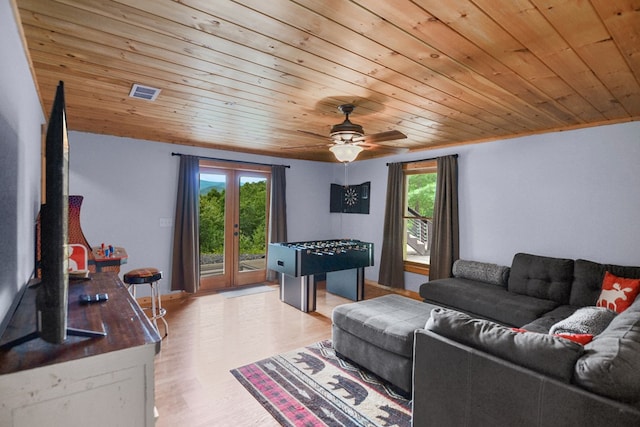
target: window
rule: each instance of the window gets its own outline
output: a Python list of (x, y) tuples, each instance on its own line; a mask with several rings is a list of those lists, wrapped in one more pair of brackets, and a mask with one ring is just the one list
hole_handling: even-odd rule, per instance
[(404, 231), (405, 249), (403, 258), (405, 271), (428, 275), (429, 271), (433, 215), (437, 177), (437, 165), (434, 161), (408, 163), (403, 165), (404, 183)]

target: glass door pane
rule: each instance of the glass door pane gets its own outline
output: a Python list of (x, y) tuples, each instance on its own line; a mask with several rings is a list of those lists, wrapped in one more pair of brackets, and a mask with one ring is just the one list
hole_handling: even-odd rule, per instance
[(237, 283), (242, 284), (263, 281), (266, 277), (267, 224), (268, 178), (265, 174), (242, 172), (239, 177), (239, 185), (238, 238), (238, 263), (237, 270), (239, 274)]
[(225, 240), (226, 206), (228, 179), (226, 172), (219, 173), (200, 173), (200, 228), (199, 232), (200, 242), (200, 266), (202, 287), (208, 288), (204, 282), (211, 282), (211, 279), (217, 276), (224, 276), (226, 271)]
[(265, 216), (266, 210), (266, 187), (267, 179), (264, 177), (258, 177), (240, 176), (239, 234), (239, 271), (248, 271), (266, 268), (266, 220)]

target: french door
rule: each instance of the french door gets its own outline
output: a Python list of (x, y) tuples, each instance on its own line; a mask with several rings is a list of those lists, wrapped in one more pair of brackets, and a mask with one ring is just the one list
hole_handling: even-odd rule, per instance
[(252, 165), (249, 169), (239, 165), (231, 166), (209, 161), (200, 161), (200, 289), (206, 291), (262, 282), (266, 279), (266, 258), (269, 217), (270, 183), (270, 168)]

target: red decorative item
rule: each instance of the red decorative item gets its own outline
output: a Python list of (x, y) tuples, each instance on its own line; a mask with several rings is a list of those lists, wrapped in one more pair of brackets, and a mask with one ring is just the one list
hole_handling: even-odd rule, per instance
[(83, 245), (77, 244), (69, 244), (69, 271), (88, 270), (88, 252), (87, 248)]
[(585, 345), (593, 340), (593, 335), (591, 334), (555, 334), (554, 336), (560, 337), (566, 339), (576, 342), (582, 345)]
[(602, 287), (602, 291), (599, 297), (596, 306), (601, 307), (608, 308), (620, 313), (628, 308), (634, 301), (640, 291), (640, 279), (634, 279), (618, 277), (607, 271), (605, 274)]

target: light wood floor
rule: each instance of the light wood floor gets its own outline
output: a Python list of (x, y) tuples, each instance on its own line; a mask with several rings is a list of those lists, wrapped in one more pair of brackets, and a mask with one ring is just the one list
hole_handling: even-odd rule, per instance
[[(321, 287), (318, 291), (316, 313), (304, 313), (280, 301), (278, 286), (273, 286), (276, 291), (234, 298), (226, 298), (220, 294), (189, 297), (164, 303), (171, 334), (162, 341), (162, 350), (156, 357), (155, 387), (156, 405), (160, 415), (156, 423), (156, 427), (193, 426), (279, 426), (271, 416), (240, 384), (228, 371), (234, 368), (331, 337), (331, 311), (335, 306), (352, 301), (325, 292)], [(365, 296), (370, 298), (391, 292), (378, 286), (366, 285)]]

